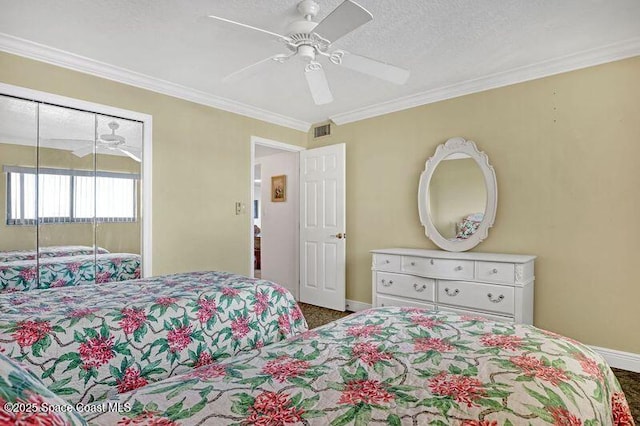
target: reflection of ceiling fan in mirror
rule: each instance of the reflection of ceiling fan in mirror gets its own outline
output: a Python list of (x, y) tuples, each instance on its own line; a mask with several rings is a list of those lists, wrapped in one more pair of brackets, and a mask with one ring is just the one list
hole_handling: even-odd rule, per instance
[[(110, 153), (107, 151), (118, 151), (123, 153), (137, 162), (141, 162), (141, 153), (139, 148), (131, 146), (125, 145), (125, 139), (123, 136), (116, 134), (116, 130), (118, 130), (119, 126), (118, 122), (112, 121), (107, 125), (111, 129), (111, 133), (102, 134), (96, 141), (96, 153)], [(78, 157), (84, 157), (94, 152), (92, 145), (88, 145), (71, 152)]]
[(331, 63), (399, 85), (404, 84), (409, 76), (409, 71), (401, 68), (339, 49), (329, 50), (334, 42), (373, 19), (373, 15), (352, 0), (344, 1), (319, 23), (312, 20), (319, 11), (319, 5), (312, 0), (303, 0), (296, 6), (302, 17), (289, 25), (287, 35), (283, 35), (221, 17), (210, 15), (214, 19), (271, 35), (283, 42), (290, 52), (286, 54), (276, 54), (232, 73), (222, 80), (226, 82), (238, 79), (249, 74), (262, 64), (272, 61), (283, 63), (296, 56), (306, 62), (304, 73), (315, 104), (320, 105), (332, 102), (333, 98), (320, 58), (325, 57)]

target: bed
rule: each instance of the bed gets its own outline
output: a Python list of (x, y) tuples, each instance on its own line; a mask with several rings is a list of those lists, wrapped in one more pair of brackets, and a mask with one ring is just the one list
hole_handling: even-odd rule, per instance
[[(21, 260), (34, 260), (38, 257), (40, 258), (73, 256), (78, 255), (87, 255), (94, 254), (94, 247), (79, 245), (66, 245), (64, 246), (54, 246), (42, 247), (38, 250), (20, 250), (0, 251), (0, 263)], [(99, 254), (109, 253), (109, 251), (101, 247), (96, 247), (95, 252)]]
[(138, 424), (188, 425), (201, 424), (316, 424), (320, 425), (411, 424), (482, 426), (515, 425), (634, 425), (627, 402), (613, 373), (600, 356), (578, 342), (531, 326), (492, 322), (483, 318), (431, 312), (416, 308), (378, 308), (350, 316), (279, 343), (206, 365), (187, 373), (122, 394), (108, 402), (121, 404), (120, 411), (86, 414), (91, 425)]
[(292, 295), (284, 288), (267, 280), (258, 280), (223, 272), (196, 272), (97, 285), (50, 289), (0, 294), (0, 352), (22, 362), (55, 393), (73, 403), (94, 401), (190, 370), (194, 367), (230, 356), (240, 351), (269, 344), (307, 330), (307, 324)]
[(77, 254), (66, 256), (51, 256), (38, 259), (26, 259), (0, 262), (0, 292), (7, 292), (71, 286), (129, 280), (140, 278), (141, 256), (136, 254), (124, 253), (101, 253), (97, 254)]

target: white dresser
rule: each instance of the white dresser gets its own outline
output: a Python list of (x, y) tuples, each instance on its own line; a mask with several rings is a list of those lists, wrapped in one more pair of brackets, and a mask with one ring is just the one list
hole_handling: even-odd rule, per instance
[(373, 306), (409, 306), (457, 312), (462, 314), (477, 315), (499, 320), (529, 324), (533, 323), (534, 279), (534, 256), (505, 254), (468, 252), (464, 253), (415, 249), (392, 248), (372, 251), (373, 255), (372, 264)]

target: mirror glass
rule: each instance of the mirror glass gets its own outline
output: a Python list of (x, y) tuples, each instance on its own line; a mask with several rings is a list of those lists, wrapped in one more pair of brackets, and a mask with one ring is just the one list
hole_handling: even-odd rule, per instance
[(0, 95), (0, 160), (2, 167), (0, 198), (6, 215), (0, 223), (0, 292), (109, 282), (139, 278), (142, 270), (142, 179), (143, 123), (49, 104)]
[(12, 166), (22, 166), (33, 169), (37, 166), (37, 110), (38, 106), (36, 102), (0, 95), (0, 158), (2, 170), (0, 177), (0, 200), (5, 208), (1, 209), (4, 215), (0, 221), (0, 291), (14, 290), (18, 286), (33, 284), (37, 281), (36, 258), (37, 254), (37, 229), (35, 225), (36, 209), (35, 175), (22, 175)]
[(426, 234), (438, 247), (448, 251), (464, 251), (472, 249), (487, 237), (489, 228), (493, 226), (497, 204), (497, 185), (494, 169), (489, 163), (487, 155), (479, 150), (473, 141), (468, 141), (460, 137), (455, 137), (438, 146), (434, 155), (428, 159), (420, 178), (418, 198), (419, 215)]
[(457, 239), (467, 239), (477, 231), (479, 225), (482, 221), (486, 209), (487, 195), (484, 179), (481, 169), (474, 159), (464, 154), (452, 154), (444, 158), (436, 167), (429, 186), (429, 214), (436, 229), (444, 238), (455, 241)]
[(97, 114), (97, 125), (98, 143), (96, 149), (95, 207), (96, 211), (96, 243), (99, 251), (96, 255), (96, 278), (98, 282), (117, 281), (137, 278), (141, 276), (141, 198), (141, 179), (143, 124), (135, 121)]
[[(88, 179), (93, 180), (95, 132), (95, 114), (57, 106), (41, 104), (39, 108), (38, 178), (38, 263), (40, 287), (59, 287), (95, 283), (95, 224), (92, 217), (78, 216), (78, 204), (84, 200), (75, 196), (79, 185), (78, 179), (83, 178), (78, 173), (86, 174)], [(84, 197), (85, 203), (93, 203), (93, 197)]]

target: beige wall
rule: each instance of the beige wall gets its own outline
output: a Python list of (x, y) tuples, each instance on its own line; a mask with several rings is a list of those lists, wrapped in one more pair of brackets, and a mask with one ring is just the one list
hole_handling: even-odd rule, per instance
[(332, 128), (333, 135), (315, 141), (309, 136), (309, 148), (346, 141), (347, 147), (347, 298), (365, 302), (371, 302), (370, 250), (387, 247), (435, 248), (425, 236), (419, 221), (416, 202), (419, 175), (427, 158), (433, 154), (437, 145), (454, 136), (461, 136), (475, 141), (488, 155), (497, 175), (499, 197), (496, 220), (487, 240), (474, 250), (485, 252), (521, 253), (537, 255), (535, 275), (535, 325), (565, 334), (589, 344), (640, 353), (640, 338), (635, 330), (640, 322), (640, 284), (637, 267), (640, 256), (640, 233), (635, 225), (640, 211), (640, 57), (475, 94)]
[[(87, 245), (92, 246), (94, 242), (94, 232), (92, 224), (42, 224), (36, 237), (36, 226), (7, 226), (5, 221), (6, 215), (6, 174), (0, 172), (0, 203), (3, 207), (0, 211), (2, 215), (0, 222), (0, 250), (15, 250), (36, 249), (36, 239), (40, 238), (40, 246), (69, 245)], [(113, 252), (140, 253), (141, 244), (140, 221), (133, 223), (101, 223), (97, 225), (95, 236), (97, 245)], [(40, 148), (39, 158), (40, 167), (90, 170), (94, 167), (92, 155), (81, 158), (74, 155), (69, 151), (45, 148)], [(36, 147), (32, 147), (12, 144), (0, 143), (0, 166), (15, 166), (36, 167)], [(133, 173), (140, 173), (140, 164), (126, 157), (106, 155), (99, 155), (96, 161), (98, 170), (105, 171)]]
[[(303, 146), (307, 137), (305, 133), (141, 89), (0, 52), (0, 81), (6, 83), (153, 115), (153, 274), (211, 269), (224, 270), (248, 274), (250, 259), (249, 246), (251, 215), (250, 184), (250, 137), (254, 135)], [(234, 206), (236, 200), (245, 203), (247, 207), (244, 214), (236, 216)]]

